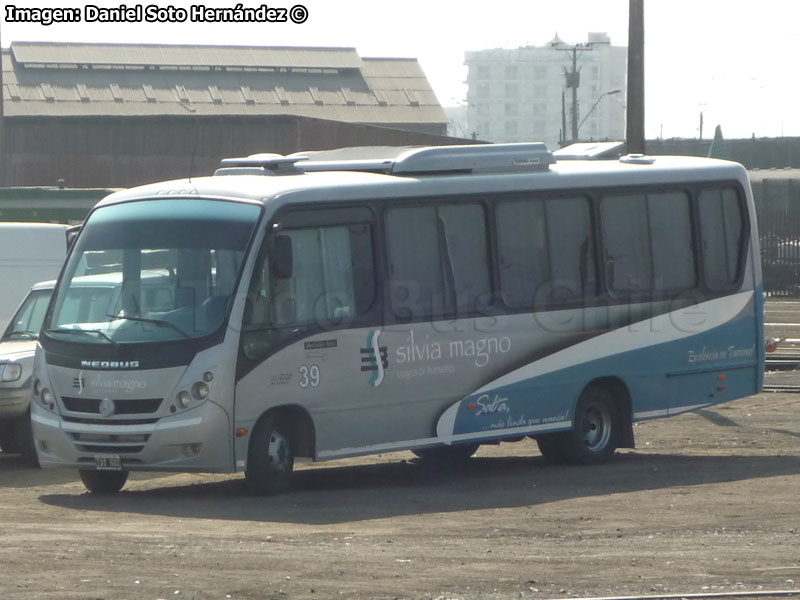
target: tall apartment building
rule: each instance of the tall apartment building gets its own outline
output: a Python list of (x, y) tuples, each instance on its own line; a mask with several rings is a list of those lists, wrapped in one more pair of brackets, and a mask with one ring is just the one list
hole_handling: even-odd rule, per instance
[[(625, 130), (627, 47), (612, 46), (606, 33), (589, 33), (587, 43), (567, 44), (557, 36), (544, 46), (527, 46), (514, 49), (490, 49), (465, 53), (465, 63), (468, 68), (467, 123), (470, 134), (482, 140), (498, 142), (544, 141), (553, 149), (572, 141), (572, 82), (577, 82), (577, 111), (578, 137), (580, 141), (615, 139), (623, 139)], [(569, 75), (575, 71), (579, 73), (578, 79)]]

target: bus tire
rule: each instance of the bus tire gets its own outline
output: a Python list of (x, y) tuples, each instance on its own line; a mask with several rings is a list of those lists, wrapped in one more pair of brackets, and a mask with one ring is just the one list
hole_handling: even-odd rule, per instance
[(412, 450), (412, 453), (423, 461), (442, 463), (459, 463), (464, 462), (471, 458), (479, 448), (479, 444), (473, 443), (464, 444), (446, 445)]
[(247, 486), (250, 492), (256, 495), (263, 496), (272, 495), (286, 491), (289, 486), (294, 464), (295, 450), (292, 435), (292, 427), (276, 414), (270, 414), (261, 419), (254, 430), (249, 444), (247, 467), (245, 471), (245, 478)]
[(34, 438), (32, 428), (30, 410), (30, 406), (25, 415), (19, 417), (15, 424), (16, 447), (26, 465), (34, 467), (40, 467)]
[(610, 388), (598, 384), (585, 389), (579, 399), (576, 407), (572, 430), (535, 436), (540, 451), (547, 462), (555, 464), (590, 465), (604, 463), (615, 453), (622, 435), (620, 418), (616, 409), (617, 405)]
[(540, 452), (545, 460), (549, 463), (554, 464), (563, 464), (566, 460), (563, 442), (564, 433), (555, 433), (553, 434), (544, 434), (535, 438)]
[(585, 389), (581, 395), (576, 406), (572, 430), (563, 433), (560, 441), (566, 462), (572, 464), (591, 465), (605, 463), (616, 451), (621, 430), (613, 396), (610, 390), (603, 386), (592, 386)]
[(78, 470), (81, 480), (88, 491), (93, 494), (103, 495), (116, 493), (122, 489), (126, 482), (129, 474), (129, 471), (108, 471), (86, 470)]

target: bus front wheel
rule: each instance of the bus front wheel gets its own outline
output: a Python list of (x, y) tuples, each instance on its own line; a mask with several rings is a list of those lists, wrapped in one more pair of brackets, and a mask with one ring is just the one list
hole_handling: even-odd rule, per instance
[(572, 430), (543, 436), (537, 440), (541, 452), (545, 458), (553, 462), (588, 465), (605, 463), (617, 449), (621, 430), (615, 402), (610, 390), (604, 387), (595, 386), (586, 389), (581, 395), (576, 406)]
[(276, 494), (288, 489), (294, 462), (294, 446), (291, 433), (291, 427), (276, 415), (268, 415), (260, 421), (253, 432), (248, 453), (248, 459), (245, 478), (249, 490), (254, 494), (263, 496)]
[(79, 470), (80, 477), (86, 489), (91, 493), (101, 495), (108, 494), (112, 494), (120, 491), (125, 484), (129, 475), (129, 471), (107, 471), (85, 470)]

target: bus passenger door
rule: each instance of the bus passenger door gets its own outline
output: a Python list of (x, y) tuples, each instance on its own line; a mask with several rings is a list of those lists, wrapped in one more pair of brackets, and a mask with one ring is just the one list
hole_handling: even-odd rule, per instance
[[(364, 442), (360, 436), (369, 428), (361, 380), (351, 372), (359, 368), (367, 332), (380, 324), (381, 307), (375, 268), (374, 220), (370, 209), (358, 207), (322, 210), (305, 210), (288, 213), (277, 220), (264, 242), (250, 288), (243, 326), (235, 414), (237, 427), (250, 427), (268, 408), (280, 406), (298, 407), (312, 419), (318, 451)], [(245, 450), (237, 448), (237, 459), (241, 460)]]

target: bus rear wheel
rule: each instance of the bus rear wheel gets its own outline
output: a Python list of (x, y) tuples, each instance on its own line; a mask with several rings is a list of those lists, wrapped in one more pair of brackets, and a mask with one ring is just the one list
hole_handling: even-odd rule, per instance
[(552, 462), (560, 463), (590, 465), (604, 463), (613, 455), (617, 448), (621, 430), (615, 402), (611, 393), (607, 388), (597, 386), (588, 388), (581, 394), (576, 407), (572, 430), (538, 437), (537, 442), (541, 452), (545, 458)]
[(128, 471), (107, 471), (85, 470), (79, 470), (80, 477), (86, 489), (91, 493), (100, 495), (111, 494), (115, 493), (121, 490), (126, 483), (129, 473)]
[(294, 464), (294, 443), (292, 437), (292, 431), (288, 424), (276, 415), (268, 415), (259, 422), (253, 432), (249, 447), (247, 467), (245, 473), (245, 478), (248, 489), (254, 494), (263, 496), (272, 495), (283, 492), (288, 489)]

